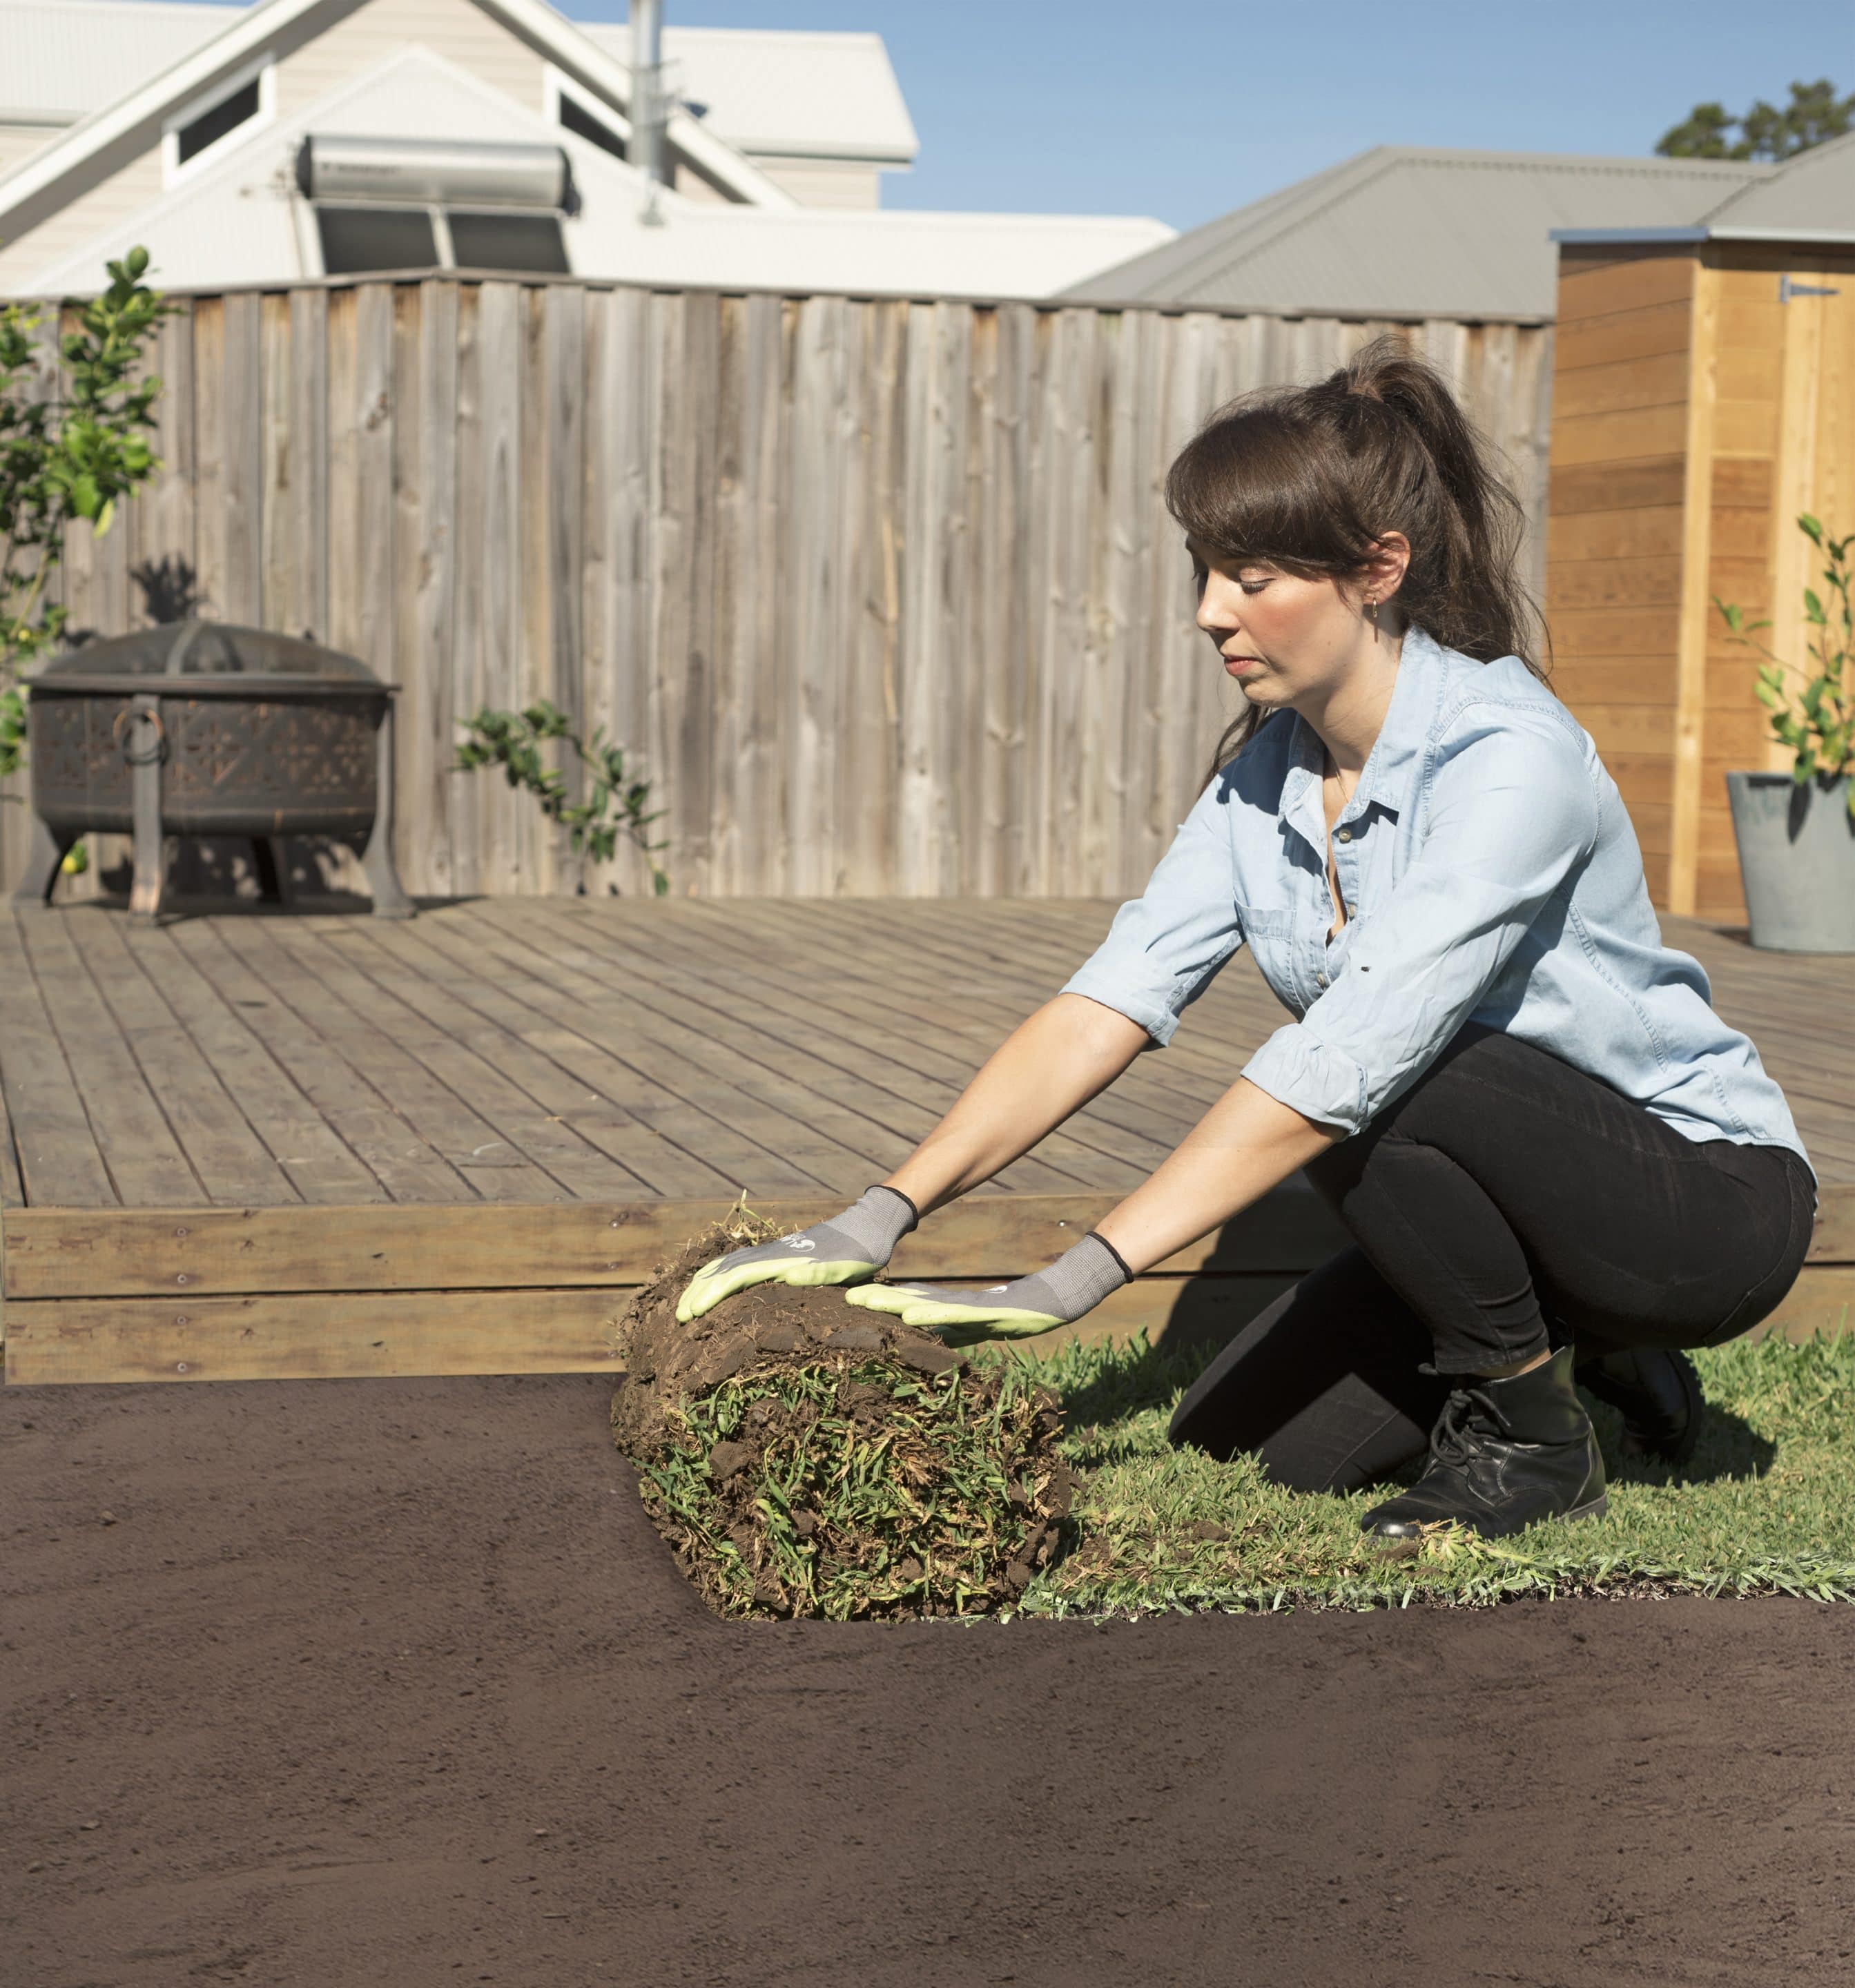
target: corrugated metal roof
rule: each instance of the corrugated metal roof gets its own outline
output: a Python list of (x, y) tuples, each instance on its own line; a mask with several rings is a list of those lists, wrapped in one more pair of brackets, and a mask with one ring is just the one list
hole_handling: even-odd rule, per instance
[(0, 0), (0, 120), (70, 123), (138, 87), (226, 28), (242, 9), (204, 4), (156, 4), (156, 0)]
[(1767, 180), (1738, 190), (1703, 218), (1710, 232), (1723, 236), (1738, 232), (1855, 238), (1855, 134), (1824, 143), (1784, 163)]
[[(706, 127), (736, 149), (770, 157), (864, 159), (906, 164), (919, 150), (916, 135), (882, 39), (877, 35), (669, 27), (664, 30), (664, 54), (680, 95), (706, 106)], [(69, 123), (126, 95), (229, 25), (247, 8), (161, 0), (0, 0), (0, 119)], [(629, 67), (629, 28), (577, 22), (573, 24), (606, 54)]]
[(1557, 251), (1549, 236), (1553, 228), (1690, 225), (1727, 196), (1772, 178), (1775, 167), (1752, 163), (1600, 157), (1380, 147), (1221, 218), (1065, 293), (1079, 300), (1359, 316), (1549, 319), (1555, 311)]

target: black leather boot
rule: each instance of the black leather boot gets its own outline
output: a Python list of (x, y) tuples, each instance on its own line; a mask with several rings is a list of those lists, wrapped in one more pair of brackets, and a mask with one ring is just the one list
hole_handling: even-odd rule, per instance
[(1621, 1414), (1625, 1424), (1622, 1449), (1626, 1456), (1652, 1457), (1671, 1466), (1684, 1464), (1693, 1454), (1702, 1418), (1703, 1400), (1698, 1374), (1691, 1361), (1681, 1352), (1658, 1348), (1627, 1348), (1584, 1361), (1574, 1369), (1576, 1382)]
[(1573, 1349), (1568, 1344), (1530, 1371), (1494, 1380), (1464, 1376), (1453, 1389), (1432, 1432), (1430, 1464), (1417, 1484), (1367, 1511), (1361, 1530), (1386, 1542), (1420, 1539), (1429, 1529), (1453, 1521), (1485, 1537), (1505, 1537), (1545, 1518), (1601, 1516), (1608, 1506), (1603, 1465), (1593, 1427), (1572, 1384)]

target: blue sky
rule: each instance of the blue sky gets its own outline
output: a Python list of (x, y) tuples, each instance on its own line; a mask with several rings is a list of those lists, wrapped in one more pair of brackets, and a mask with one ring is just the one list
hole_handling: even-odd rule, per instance
[[(894, 207), (1145, 213), (1187, 228), (1379, 142), (1640, 155), (1698, 101), (1718, 98), (1737, 111), (1760, 95), (1782, 101), (1790, 81), (1830, 75), (1843, 93), (1855, 87), (1855, 8), (1848, 0), (665, 0), (671, 23), (872, 30), (884, 36), (922, 142), (915, 172), (885, 181), (885, 204)], [(564, 0), (576, 19), (623, 20), (625, 0)]]
[[(1378, 0), (665, 0), (666, 19), (682, 25), (874, 31), (884, 37), (922, 142), (916, 170), (885, 180), (885, 205), (901, 208), (1148, 214), (1186, 228), (1380, 142), (1642, 155), (1698, 100), (1718, 100), (1737, 113), (1759, 96), (1783, 102), (1790, 82), (1830, 76), (1843, 94), (1855, 88), (1855, 6), (1848, 0), (1406, 0), (1390, 7)], [(555, 0), (577, 19), (624, 20), (626, 0)]]

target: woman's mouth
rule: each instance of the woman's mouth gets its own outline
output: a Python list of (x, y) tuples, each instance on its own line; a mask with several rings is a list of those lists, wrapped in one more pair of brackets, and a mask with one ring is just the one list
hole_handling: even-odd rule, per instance
[(1247, 655), (1226, 656), (1224, 659), (1226, 671), (1233, 675), (1241, 675), (1255, 667), (1261, 661), (1260, 658)]

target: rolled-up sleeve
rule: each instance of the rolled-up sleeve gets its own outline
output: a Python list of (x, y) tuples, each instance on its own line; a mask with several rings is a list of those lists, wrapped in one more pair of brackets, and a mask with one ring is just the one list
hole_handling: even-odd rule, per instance
[(1227, 783), (1220, 778), (1209, 783), (1152, 874), (1142, 895), (1120, 906), (1102, 944), (1058, 992), (1081, 994), (1125, 1014), (1147, 1030), (1154, 1046), (1163, 1047), (1171, 1039), (1183, 1009), (1199, 996), (1243, 942), (1235, 904), (1233, 857), (1227, 810), (1232, 803)]
[(1475, 705), (1462, 712), (1436, 746), (1420, 847), (1386, 898), (1359, 921), (1340, 974), (1299, 1021), (1277, 1030), (1245, 1066), (1243, 1076), (1308, 1118), (1357, 1133), (1416, 1080), (1488, 995), (1554, 895), (1565, 888), (1594, 846), (1600, 813), (1596, 785), (1578, 739), (1548, 713), (1518, 717), (1510, 707)]

